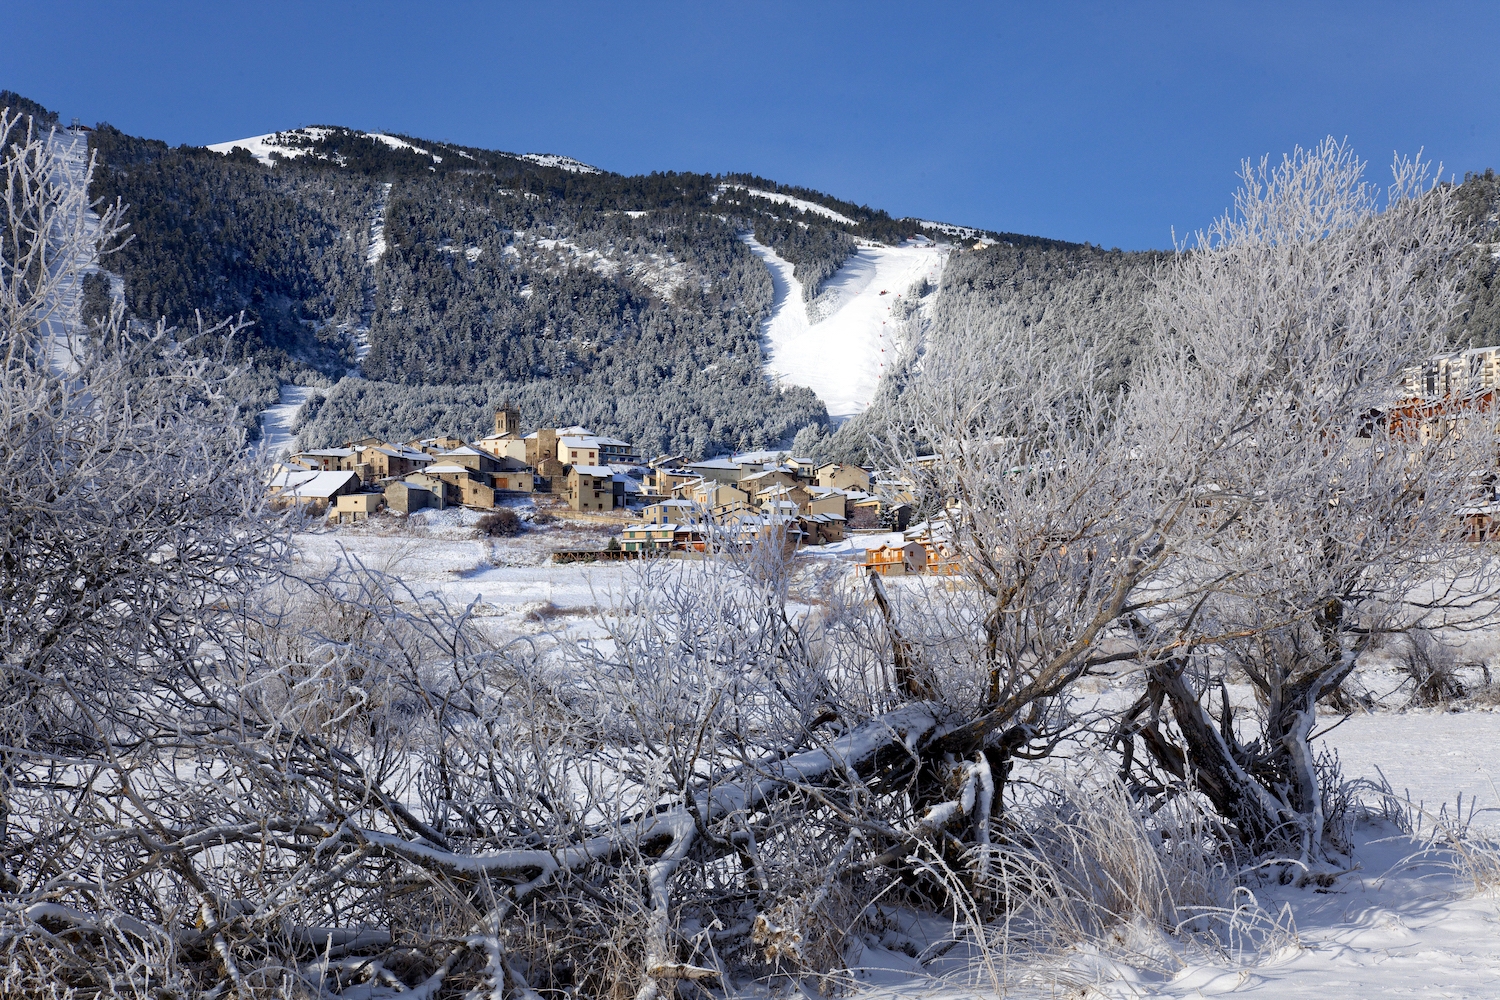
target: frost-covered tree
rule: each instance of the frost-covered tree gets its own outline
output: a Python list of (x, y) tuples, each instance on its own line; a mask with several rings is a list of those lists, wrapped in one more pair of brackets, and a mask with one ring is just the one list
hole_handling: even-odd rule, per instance
[[(1135, 660), (1147, 670), (1148, 691), (1121, 724), (1126, 772), (1149, 760), (1138, 785), (1147, 794), (1176, 794), (1174, 782), (1189, 781), (1212, 800), (1243, 850), (1288, 852), (1305, 863), (1336, 861), (1339, 833), (1323, 806), (1327, 790), (1310, 746), (1318, 703), (1336, 697), (1359, 655), (1381, 634), (1423, 625), (1477, 621), (1492, 583), (1487, 567), (1465, 540), (1459, 516), (1493, 462), (1491, 417), (1475, 409), (1464, 434), (1423, 435), (1420, 421), (1461, 415), (1397, 408), (1402, 368), (1440, 348), (1459, 301), (1455, 264), (1464, 246), (1446, 189), (1431, 184), (1424, 163), (1397, 160), (1392, 188), (1383, 194), (1363, 180), (1363, 166), (1344, 145), (1329, 141), (1273, 164), (1247, 165), (1235, 210), (1172, 259), (1144, 304), (1153, 337), (1121, 387), (1110, 333), (1091, 322), (1062, 329), (1032, 322), (1019, 303), (986, 316), (983, 355), (948, 337), (935, 343), (889, 434), (901, 449), (923, 444), (935, 458), (908, 467), (929, 512), (945, 511), (979, 600), (958, 634), (989, 681), (977, 703), (985, 740), (1044, 734), (1026, 715), (1095, 667)], [(1247, 677), (1263, 703), (1257, 714), (1228, 703), (1224, 680)]]
[(224, 625), (240, 612), (239, 598), (262, 577), (277, 547), (275, 527), (259, 519), (260, 484), (235, 429), (234, 408), (219, 398), (205, 361), (188, 361), (164, 330), (126, 334), (118, 308), (96, 323), (91, 337), (52, 323), (85, 265), (122, 236), (119, 205), (90, 205), (86, 185), (72, 182), (51, 135), (9, 115), (0, 115), (0, 463), (0, 799), (0, 828), (7, 921), (55, 898), (54, 881), (98, 876), (48, 865), (67, 829), (93, 793), (131, 797), (137, 780), (130, 748), (165, 739), (193, 713), (204, 659), (215, 656)]
[[(1386, 192), (1364, 179), (1364, 166), (1344, 144), (1329, 140), (1277, 162), (1246, 163), (1234, 209), (1176, 257), (1150, 303), (1158, 359), (1132, 387), (1127, 414), (1143, 455), (1164, 456), (1160, 489), (1196, 491), (1194, 516), (1184, 524), (1175, 577), (1213, 582), (1211, 597), (1134, 615), (1133, 626), (1159, 654), (1149, 658), (1151, 687), (1134, 714), (1159, 767), (1194, 779), (1252, 849), (1289, 848), (1305, 862), (1334, 861), (1338, 847), (1311, 741), (1319, 703), (1336, 697), (1360, 654), (1382, 635), (1418, 625), (1459, 624), (1481, 618), (1494, 573), (1465, 537), (1460, 514), (1493, 466), (1493, 415), (1455, 401), (1412, 409), (1398, 405), (1402, 370), (1443, 347), (1461, 301), (1458, 264), (1466, 242), (1455, 220), (1450, 189), (1432, 183), (1427, 163), (1398, 159)], [(1248, 678), (1262, 703), (1259, 712), (1237, 724), (1222, 683), (1228, 673)], [(1163, 701), (1170, 707), (1181, 745), (1154, 731)], [(1461, 418), (1464, 433), (1422, 433)]]

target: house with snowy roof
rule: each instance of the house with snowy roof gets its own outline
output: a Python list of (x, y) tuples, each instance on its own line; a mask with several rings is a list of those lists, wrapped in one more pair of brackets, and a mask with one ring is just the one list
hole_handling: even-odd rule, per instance
[(595, 465), (573, 465), (567, 473), (567, 495), (569, 506), (579, 511), (605, 511), (615, 509), (614, 474), (609, 468)]
[(361, 473), (361, 477), (366, 483), (391, 478), (400, 478), (424, 468), (433, 462), (433, 456), (409, 445), (384, 442), (379, 444), (357, 446), (354, 467)]
[[(465, 445), (435, 454), (434, 459), (443, 463), (461, 465), (476, 472), (489, 474), (508, 468), (506, 460), (470, 445)], [(514, 463), (517, 468), (524, 467), (524, 462)]]
[(783, 466), (779, 466), (741, 476), (737, 485), (743, 490), (753, 495), (771, 486), (780, 485), (790, 487), (799, 486), (799, 480), (792, 469)]
[(749, 494), (735, 486), (705, 478), (685, 488), (683, 498), (707, 510), (716, 518), (721, 517), (728, 513), (748, 508), (750, 500)]
[(644, 521), (655, 524), (688, 524), (696, 521), (699, 508), (690, 500), (676, 498), (663, 500), (645, 507), (642, 511), (642, 517)]
[(737, 484), (744, 474), (763, 471), (763, 465), (759, 463), (744, 463), (728, 456), (725, 456), (688, 464), (684, 469), (702, 478), (732, 485)]
[(838, 463), (828, 463), (819, 467), (816, 472), (816, 485), (841, 489), (854, 489), (868, 492), (871, 482), (869, 471), (858, 466)]
[[(810, 486), (805, 488), (809, 496), (803, 508), (810, 514), (836, 514), (846, 518), (849, 514), (848, 503), (851, 496), (847, 491), (831, 487)], [(865, 496), (861, 492), (859, 496)]]
[(351, 448), (330, 448), (328, 449), (313, 449), (296, 453), (291, 456), (291, 462), (311, 470), (320, 471), (351, 471), (355, 460), (355, 451)]
[(559, 435), (557, 446), (557, 458), (565, 465), (597, 466), (602, 464), (600, 460), (600, 449), (598, 440), (591, 436)]
[(797, 517), (804, 534), (803, 543), (809, 545), (821, 545), (840, 541), (844, 538), (846, 520), (844, 515), (836, 513), (810, 513), (804, 512)]
[(641, 464), (641, 459), (634, 446), (629, 442), (619, 439), (601, 436), (595, 436), (598, 452), (598, 460), (600, 465), (612, 465), (619, 464), (636, 466)]
[[(429, 480), (438, 480), (447, 484), (457, 492), (456, 501), (464, 506), (479, 509), (493, 509), (497, 503), (496, 491), (490, 475), (453, 462), (441, 461), (428, 466), (421, 478)], [(414, 480), (419, 477), (407, 477)]]
[(321, 471), (286, 468), (275, 473), (268, 484), (272, 507), (283, 507), (293, 505), (309, 505), (316, 509), (325, 509), (340, 495), (358, 493), (362, 484), (359, 474), (352, 470), (337, 470)]

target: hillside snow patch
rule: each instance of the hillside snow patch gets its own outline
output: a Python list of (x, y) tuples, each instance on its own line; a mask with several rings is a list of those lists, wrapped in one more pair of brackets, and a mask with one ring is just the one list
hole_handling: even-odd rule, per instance
[[(272, 152), (284, 158), (293, 158), (313, 153), (308, 143), (319, 141), (333, 133), (336, 129), (320, 126), (311, 126), (207, 145), (208, 150), (226, 155), (237, 147), (244, 148), (259, 162), (268, 166), (273, 165)], [(363, 135), (394, 149), (405, 149), (430, 158), (436, 163), (441, 162), (441, 156), (403, 140), (383, 133), (364, 132)]]
[(543, 166), (558, 168), (569, 172), (591, 174), (599, 174), (604, 172), (598, 168), (573, 158), (557, 154), (533, 153), (519, 154), (518, 158)]
[(924, 278), (934, 286), (938, 285), (949, 248), (931, 243), (908, 243), (897, 246), (864, 245), (824, 285), (818, 299), (820, 320), (811, 323), (792, 264), (748, 235), (741, 237), (768, 266), (774, 283), (774, 309), (761, 330), (769, 375), (784, 383), (809, 387), (823, 401), (834, 421), (841, 421), (864, 411), (870, 404), (887, 369), (894, 366), (902, 346), (892, 309), (916, 282)]

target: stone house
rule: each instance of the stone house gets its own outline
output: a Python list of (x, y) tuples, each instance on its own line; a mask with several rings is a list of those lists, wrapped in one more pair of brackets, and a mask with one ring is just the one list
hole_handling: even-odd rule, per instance
[(445, 464), (454, 464), (463, 466), (475, 472), (490, 474), (501, 470), (504, 466), (503, 460), (490, 453), (465, 444), (457, 448), (439, 453), (434, 459)]
[(819, 513), (813, 514), (804, 512), (797, 518), (804, 534), (804, 545), (820, 545), (841, 541), (844, 537), (845, 518), (842, 514), (832, 513)]
[(433, 462), (433, 457), (420, 450), (404, 444), (383, 443), (376, 445), (367, 445), (357, 448), (356, 465), (366, 467), (361, 469), (362, 477), (367, 482), (391, 478), (402, 478), (413, 472), (420, 471)]
[(326, 510), (338, 496), (360, 492), (361, 483), (359, 475), (352, 470), (342, 471), (337, 470), (321, 471), (298, 469), (283, 469), (272, 477), (268, 487), (272, 507), (284, 507), (294, 505), (305, 505), (316, 511)]
[(340, 523), (354, 523), (360, 520), (367, 520), (370, 515), (380, 510), (385, 504), (384, 494), (360, 492), (338, 495), (334, 509), (329, 512)]
[(355, 451), (350, 448), (312, 449), (291, 455), (291, 461), (306, 468), (318, 471), (352, 471), (355, 459)]
[(439, 437), (422, 439), (409, 442), (409, 446), (430, 455), (436, 456), (455, 448), (462, 447), (467, 443), (462, 439), (451, 436), (441, 436)]
[(386, 505), (389, 510), (405, 514), (428, 507), (443, 509), (446, 505), (441, 482), (435, 490), (411, 481), (398, 481), (387, 486), (384, 494)]
[(554, 428), (541, 428), (525, 437), (525, 462), (534, 469), (537, 475), (547, 480), (551, 491), (558, 492), (566, 474), (565, 463), (558, 459), (558, 435)]
[(408, 476), (405, 481), (409, 485), (427, 490), (433, 497), (426, 505), (439, 509), (460, 504), (461, 492), (458, 486), (445, 480), (439, 476), (425, 472)]
[(487, 473), (477, 472), (461, 465), (446, 462), (429, 466), (425, 471), (425, 478), (436, 478), (457, 489), (457, 502), (464, 506), (479, 509), (493, 509), (496, 505), (496, 492)]
[(845, 519), (849, 513), (847, 508), (848, 496), (844, 491), (825, 487), (811, 487), (807, 490), (809, 497), (803, 507), (804, 512), (811, 514), (838, 514)]
[(613, 472), (608, 467), (574, 465), (566, 475), (568, 504), (575, 510), (593, 510), (602, 511), (614, 509)]
[(846, 490), (853, 489), (864, 491), (869, 491), (871, 481), (869, 472), (857, 466), (834, 463), (830, 463), (819, 467), (816, 474), (816, 485)]

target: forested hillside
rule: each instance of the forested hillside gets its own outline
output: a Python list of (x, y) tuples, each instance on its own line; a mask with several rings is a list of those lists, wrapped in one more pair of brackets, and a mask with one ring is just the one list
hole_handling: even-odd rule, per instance
[[(105, 263), (122, 280), (129, 318), (182, 326), (244, 314), (251, 324), (228, 343), (194, 344), (241, 365), (247, 417), (275, 399), (278, 381), (318, 386), (301, 428), (304, 445), (324, 445), (367, 432), (400, 437), (436, 429), (465, 436), (482, 430), (495, 403), (518, 401), (528, 424), (580, 421), (638, 442), (644, 452), (704, 453), (776, 445), (800, 431), (799, 451), (848, 459), (869, 459), (871, 436), (887, 427), (895, 401), (920, 373), (923, 351), (984, 351), (1005, 324), (1018, 323), (1061, 345), (1083, 334), (1109, 343), (1107, 378), (1126, 381), (1144, 338), (1143, 302), (1160, 256), (926, 223), (749, 174), (656, 173), (626, 177), (557, 158), (525, 156), (334, 127), (315, 127), (267, 136), (255, 156), (244, 147), (225, 153), (134, 137), (101, 123), (89, 140), (99, 160), (92, 196), (125, 202), (133, 239)], [(961, 239), (937, 288), (925, 287), (904, 299), (908, 350), (869, 411), (832, 433), (823, 404), (809, 390), (768, 383), (759, 332), (773, 300), (770, 277), (741, 239), (752, 236), (793, 264), (808, 309), (862, 240), (893, 243), (921, 234)], [(1458, 343), (1490, 343), (1500, 338), (1500, 305), (1496, 292), (1500, 181), (1488, 172), (1467, 177), (1457, 199), (1474, 241)], [(0, 101), (51, 125), (58, 116), (19, 95), (3, 92)], [(106, 283), (97, 279), (86, 290), (85, 315), (99, 315), (108, 302)], [(998, 242), (984, 250), (970, 248), (979, 235)]]
[[(1168, 253), (1107, 251), (1090, 245), (1010, 238), (1005, 244), (951, 256), (928, 318), (914, 312), (904, 319), (922, 327), (906, 340), (922, 348), (904, 357), (869, 409), (826, 436), (812, 429), (797, 440), (798, 452), (845, 461), (880, 462), (892, 440), (916, 449), (933, 444), (904, 436), (900, 403), (904, 393), (917, 386), (927, 354), (948, 352), (981, 356), (1004, 338), (1008, 326), (1018, 327), (1056, 345), (1060, 367), (1074, 363), (1067, 353), (1075, 342), (1097, 339), (1102, 345), (1103, 370), (1094, 374), (1119, 386), (1127, 385), (1148, 344), (1145, 300)], [(1472, 241), (1472, 250), (1464, 260), (1464, 303), (1450, 338), (1455, 349), (1500, 343), (1500, 178), (1489, 170), (1467, 176), (1455, 194), (1460, 221)]]
[[(811, 391), (773, 386), (765, 379), (758, 331), (772, 303), (771, 281), (739, 236), (751, 233), (794, 263), (809, 300), (854, 250), (856, 238), (895, 240), (919, 233), (919, 223), (756, 177), (661, 173), (633, 177), (568, 168), (509, 154), (326, 127), (276, 134), (267, 164), (240, 147), (226, 154), (140, 139), (101, 124), (90, 141), (101, 162), (93, 195), (127, 203), (135, 239), (109, 263), (122, 277), (131, 317), (179, 325), (243, 313), (254, 323), (226, 353), (276, 377), (257, 381), (260, 397), (280, 378), (324, 387), (304, 416), (302, 442), (315, 446), (370, 432), (400, 437), (435, 429), (473, 435), (503, 398), (520, 403), (528, 423), (579, 420), (638, 442), (643, 450), (692, 453), (774, 445), (806, 426), (824, 427), (827, 412)], [(269, 400), (246, 399), (247, 410)]]
[(1500, 342), (1500, 279), (1500, 215), (1500, 180), (1491, 168), (1480, 174), (1468, 174), (1456, 194), (1462, 221), (1474, 239), (1474, 252), (1468, 264), (1465, 284), (1466, 302), (1455, 340), (1460, 346), (1482, 346)]
[(1103, 346), (1104, 369), (1093, 375), (1116, 386), (1125, 384), (1139, 360), (1147, 335), (1145, 299), (1163, 254), (1156, 252), (1124, 252), (1055, 241), (1034, 240), (1025, 245), (1001, 245), (951, 254), (939, 289), (912, 289), (905, 301), (918, 304), (926, 296), (935, 296), (928, 314), (914, 308), (900, 318), (920, 328), (908, 331), (906, 342), (920, 347), (901, 358), (896, 372), (885, 380), (871, 407), (826, 438), (810, 431), (797, 440), (798, 451), (842, 461), (881, 462), (883, 447), (893, 436), (908, 447), (927, 448), (933, 443), (908, 439), (902, 428), (900, 400), (907, 391), (918, 391), (924, 363), (933, 355), (950, 354), (984, 356), (1007, 338), (1014, 327), (1053, 345), (1059, 369), (1076, 367), (1074, 344), (1095, 339)]

